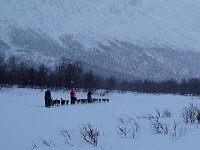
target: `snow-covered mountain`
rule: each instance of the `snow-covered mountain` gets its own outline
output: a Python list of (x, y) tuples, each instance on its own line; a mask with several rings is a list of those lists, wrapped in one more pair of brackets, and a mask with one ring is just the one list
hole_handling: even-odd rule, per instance
[(31, 59), (37, 62), (44, 62), (49, 63), (59, 59), (60, 57), (64, 57), (77, 60), (81, 60), (86, 67), (92, 69), (97, 72), (110, 75), (116, 75), (120, 77), (148, 78), (158, 80), (173, 78), (179, 79), (185, 77), (198, 77), (200, 74), (200, 21), (200, 1), (196, 0), (106, 0), (35, 0), (0, 0), (0, 50), (7, 55), (16, 55), (25, 59)]

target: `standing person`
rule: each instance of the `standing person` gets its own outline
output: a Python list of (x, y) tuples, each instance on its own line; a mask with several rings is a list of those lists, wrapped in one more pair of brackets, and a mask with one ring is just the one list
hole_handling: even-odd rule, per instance
[(92, 93), (90, 89), (89, 90), (87, 94), (88, 103), (91, 103), (92, 101)]
[(45, 107), (48, 107), (48, 109), (51, 105), (51, 94), (50, 90), (47, 90), (45, 93), (44, 100), (45, 98)]
[(71, 100), (71, 104), (75, 104), (76, 97), (74, 88), (72, 88), (70, 92)]

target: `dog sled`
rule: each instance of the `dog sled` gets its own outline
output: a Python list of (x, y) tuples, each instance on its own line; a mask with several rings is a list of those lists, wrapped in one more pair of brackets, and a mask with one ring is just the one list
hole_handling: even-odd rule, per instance
[[(76, 97), (75, 104), (82, 104), (97, 103), (101, 103), (101, 102), (105, 103), (110, 101), (110, 99), (106, 98), (99, 98), (85, 99), (77, 99)], [(69, 100), (65, 100), (61, 98), (62, 99), (58, 99), (52, 100), (52, 106), (60, 106), (69, 105), (70, 100), (69, 102)]]

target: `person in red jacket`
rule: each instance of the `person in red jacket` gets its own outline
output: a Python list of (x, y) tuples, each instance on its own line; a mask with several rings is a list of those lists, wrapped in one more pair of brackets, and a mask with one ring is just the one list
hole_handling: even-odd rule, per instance
[(71, 100), (71, 104), (75, 104), (76, 98), (75, 91), (73, 87), (70, 92)]

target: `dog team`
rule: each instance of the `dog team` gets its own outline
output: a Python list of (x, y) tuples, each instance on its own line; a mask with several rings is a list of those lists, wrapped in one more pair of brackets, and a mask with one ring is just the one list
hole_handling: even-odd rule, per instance
[[(70, 92), (70, 101), (71, 105), (74, 105), (75, 103), (79, 104), (79, 103), (83, 104), (87, 103), (102, 102), (109, 102), (109, 99), (100, 99), (94, 98), (93, 100), (92, 95), (92, 93), (90, 89), (87, 94), (87, 99), (77, 99), (74, 88), (72, 88)], [(44, 97), (45, 103), (45, 107), (51, 108), (50, 107), (52, 106), (67, 105), (69, 104), (69, 100), (59, 99), (52, 100), (51, 94), (50, 90), (46, 90), (48, 91), (45, 91), (45, 95)]]

